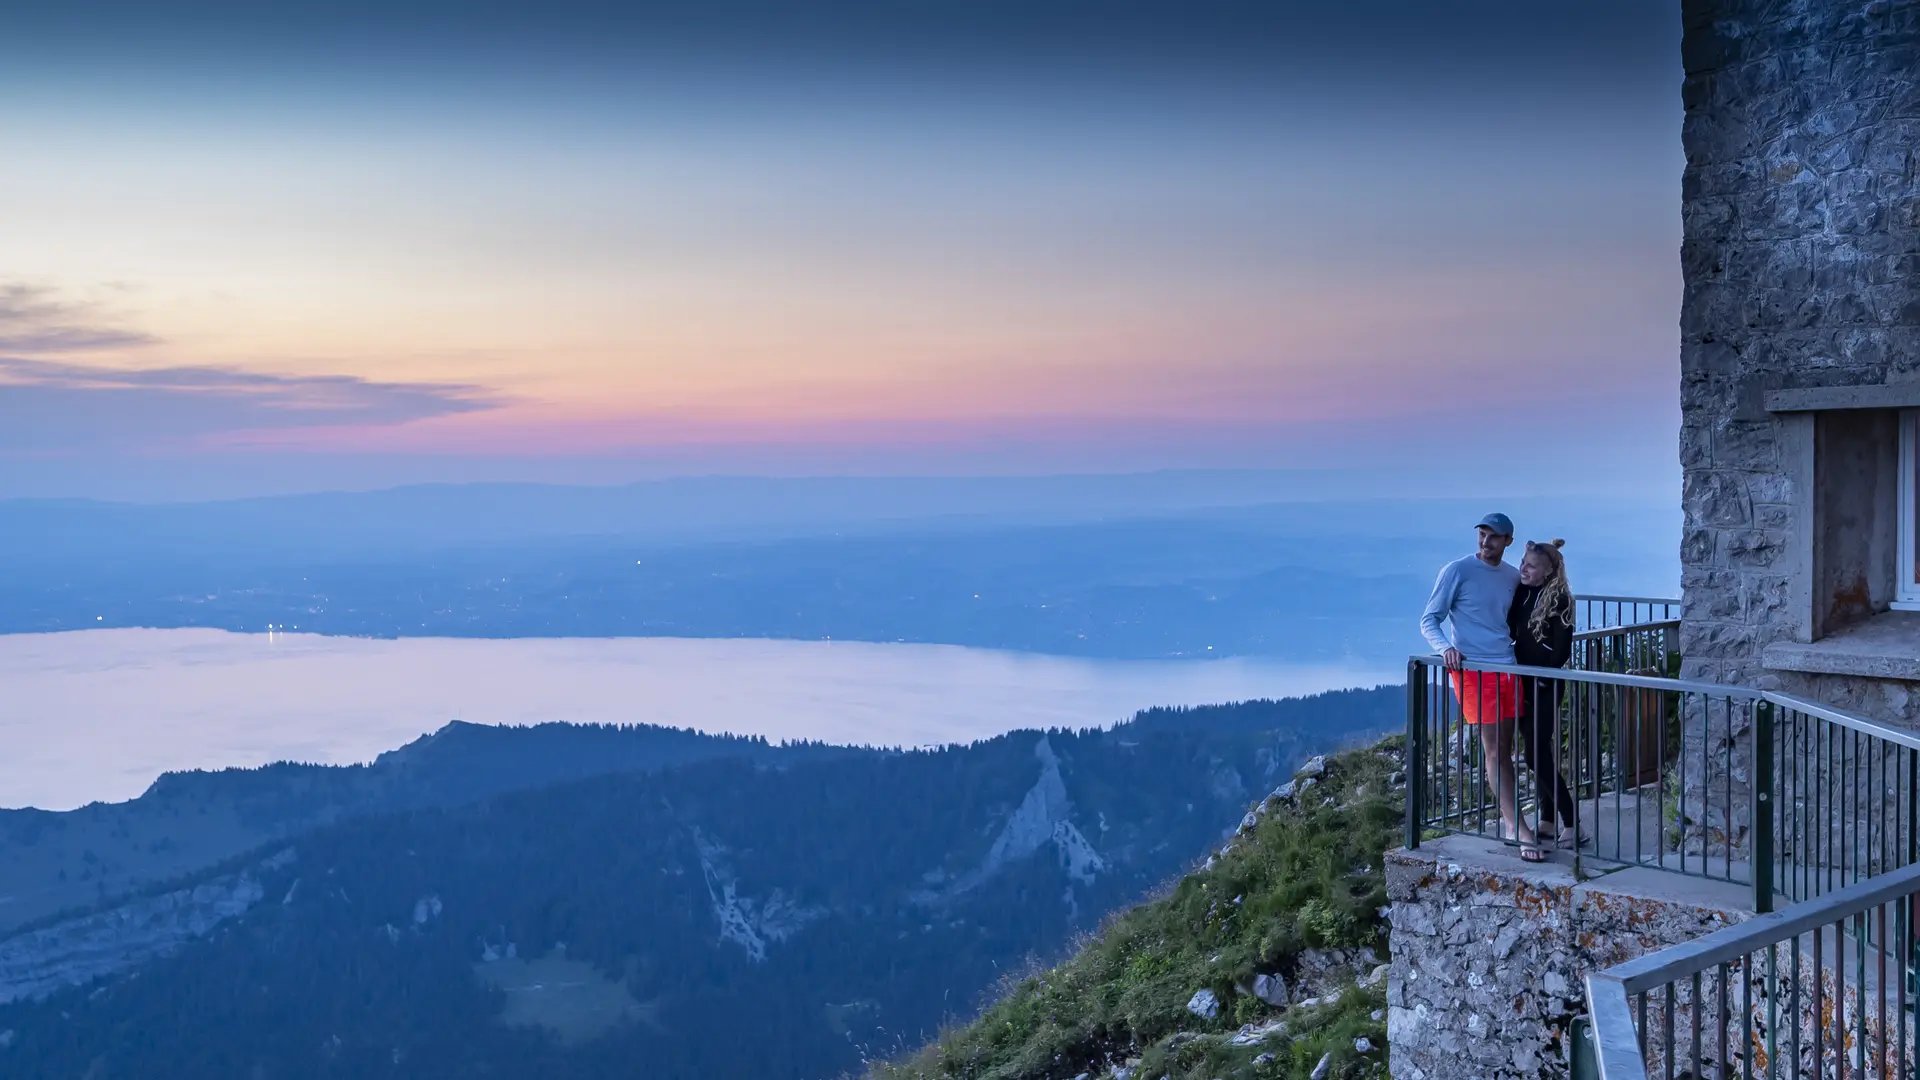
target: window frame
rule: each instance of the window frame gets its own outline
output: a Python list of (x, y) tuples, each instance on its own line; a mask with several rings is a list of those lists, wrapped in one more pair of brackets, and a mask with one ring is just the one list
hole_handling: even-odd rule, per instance
[(1899, 412), (1900, 441), (1896, 587), (1890, 605), (1894, 610), (1920, 611), (1920, 530), (1920, 409), (1904, 409)]

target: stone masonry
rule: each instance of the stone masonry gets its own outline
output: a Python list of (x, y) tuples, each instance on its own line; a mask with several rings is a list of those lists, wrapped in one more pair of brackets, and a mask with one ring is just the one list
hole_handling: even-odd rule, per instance
[[(1891, 723), (1920, 727), (1920, 613), (1887, 613), (1898, 584), (1900, 410), (1920, 405), (1920, 0), (1682, 0), (1683, 105), (1681, 400), (1683, 678), (1783, 692)], [(1744, 852), (1751, 833), (1745, 712), (1697, 710), (1684, 719), (1684, 783), (1691, 794), (1713, 789), (1706, 770), (1720, 763), (1724, 807), (1708, 808), (1691, 796), (1684, 807), (1688, 837), (1712, 849)]]
[[(1871, 449), (1897, 437), (1889, 411), (1869, 410), (1817, 417), (1770, 410), (1769, 395), (1782, 391), (1920, 384), (1920, 13), (1920, 0), (1683, 0), (1684, 128), (1681, 387), (1684, 530), (1682, 539), (1685, 677), (1783, 690), (1882, 718), (1910, 722), (1920, 719), (1920, 686), (1907, 682), (1768, 670), (1761, 654), (1773, 641), (1814, 638), (1885, 609), (1885, 574), (1862, 571), (1856, 559), (1892, 557), (1878, 534), (1891, 510), (1880, 510), (1892, 481), (1848, 457), (1850, 438)], [(1854, 555), (1809, 552), (1822, 528), (1838, 542), (1873, 544)], [(1831, 466), (1823, 477), (1796, 458), (1817, 437)], [(1834, 512), (1824, 523), (1812, 512), (1818, 497)], [(1816, 480), (1841, 487), (1820, 495)]]
[(1527, 864), (1498, 843), (1454, 835), (1413, 850), (1388, 852), (1386, 867), (1392, 929), (1388, 1000), (1388, 1034), (1391, 1074), (1397, 1080), (1516, 1080), (1569, 1075), (1571, 1021), (1584, 1011), (1584, 975), (1746, 919), (1739, 888), (1712, 886), (1655, 870), (1632, 870), (1582, 883), (1567, 863)]

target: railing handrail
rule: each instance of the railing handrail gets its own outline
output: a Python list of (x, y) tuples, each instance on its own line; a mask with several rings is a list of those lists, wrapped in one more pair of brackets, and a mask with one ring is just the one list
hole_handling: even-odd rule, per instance
[[(1571, 668), (1549, 668), (1519, 665), (1467, 662), (1462, 666), (1467, 670), (1648, 689), (1698, 693), (1721, 699), (1763, 702), (1789, 709), (1910, 749), (1920, 750), (1920, 734), (1776, 691), (1760, 691), (1738, 686), (1700, 681), (1593, 671)], [(1446, 668), (1440, 654), (1413, 654), (1409, 661), (1431, 667)]]
[(1683, 621), (1678, 618), (1671, 618), (1634, 623), (1592, 628), (1577, 632), (1572, 636), (1575, 641), (1588, 640), (1638, 632), (1647, 632), (1678, 628)]
[(1599, 1080), (1649, 1080), (1637, 1025), (1634, 1021), (1632, 1003), (1622, 982), (1590, 974), (1584, 981), (1588, 1010), (1590, 1036), (1594, 1042), (1595, 1058)]
[[(1722, 684), (1683, 680), (1663, 677), (1611, 673), (1572, 668), (1550, 668), (1511, 664), (1485, 663), (1466, 661), (1462, 666), (1466, 671), (1508, 674), (1570, 682), (1581, 682), (1677, 692), (1694, 692), (1718, 698), (1747, 701), (1765, 700), (1766, 695), (1759, 691)], [(1439, 654), (1415, 654), (1409, 657), (1409, 662), (1446, 670), (1445, 662)]]
[(1575, 594), (1572, 599), (1577, 603), (1589, 602), (1600, 603), (1613, 603), (1655, 605), (1662, 605), (1678, 608), (1683, 602), (1678, 598), (1626, 596), (1595, 594)]
[(1920, 750), (1920, 734), (1788, 695), (1770, 691), (1762, 693), (1762, 699), (1775, 706), (1795, 710), (1816, 718), (1910, 749)]

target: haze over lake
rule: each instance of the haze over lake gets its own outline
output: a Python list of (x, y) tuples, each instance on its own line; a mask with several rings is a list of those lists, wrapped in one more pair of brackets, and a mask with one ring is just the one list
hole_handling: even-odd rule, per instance
[(282, 759), (337, 764), (368, 761), (454, 719), (494, 725), (550, 721), (659, 724), (785, 738), (893, 746), (968, 741), (1022, 727), (1111, 725), (1146, 707), (1292, 696), (1333, 688), (1400, 681), (1397, 670), (1238, 659), (1204, 662), (1086, 660), (950, 646), (738, 639), (385, 639), (239, 634), (210, 630), (105, 630), (0, 636), (0, 806), (56, 809), (136, 797), (164, 770), (258, 765)]

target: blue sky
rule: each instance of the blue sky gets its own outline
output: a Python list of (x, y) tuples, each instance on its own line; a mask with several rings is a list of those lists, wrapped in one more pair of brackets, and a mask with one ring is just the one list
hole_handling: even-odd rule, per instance
[(449, 479), (603, 482), (682, 474), (1030, 473), (1175, 468), (1360, 468), (1430, 486), (1491, 457), (1530, 484), (1666, 490), (1677, 482), (1678, 11), (1639, 1), (1571, 8), (1522, 4), (1039, 3), (587, 5), (49, 5), (0, 17), (0, 452), (0, 493), (168, 499)]

